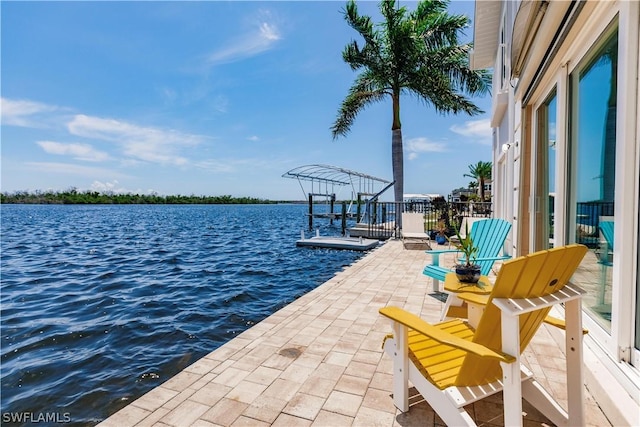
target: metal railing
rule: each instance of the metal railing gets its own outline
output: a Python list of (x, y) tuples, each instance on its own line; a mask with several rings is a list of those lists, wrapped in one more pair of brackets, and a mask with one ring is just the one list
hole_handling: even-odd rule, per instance
[(452, 211), (455, 211), (457, 216), (470, 217), (491, 217), (492, 213), (492, 202), (451, 202), (450, 204)]
[(343, 233), (355, 237), (363, 237), (384, 240), (391, 238), (399, 238), (401, 230), (401, 212), (416, 212), (424, 214), (425, 232), (435, 236), (439, 221), (443, 221), (446, 228), (446, 235), (455, 235), (455, 229), (460, 227), (463, 218), (468, 216), (479, 217), (492, 217), (491, 202), (459, 202), (451, 203), (443, 201), (439, 203), (417, 202), (372, 202), (362, 206), (357, 223), (354, 227), (347, 228), (343, 224)]
[(602, 217), (614, 216), (614, 202), (592, 201), (594, 202), (578, 202), (576, 208), (576, 243), (583, 244), (591, 248), (597, 248), (600, 241), (599, 225)]

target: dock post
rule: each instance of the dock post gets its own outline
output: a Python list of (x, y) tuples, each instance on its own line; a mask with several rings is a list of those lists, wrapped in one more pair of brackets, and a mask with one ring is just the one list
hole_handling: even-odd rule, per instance
[(341, 220), (342, 234), (344, 237), (346, 234), (346, 217), (347, 211), (346, 213), (347, 208), (346, 205), (346, 201), (343, 201), (342, 204)]
[(378, 204), (375, 200), (372, 205), (373, 205), (373, 207), (371, 217), (370, 224), (377, 224), (378, 220)]
[(312, 231), (313, 229), (313, 196), (310, 192), (309, 194), (309, 230)]
[(336, 196), (334, 192), (332, 195), (331, 193), (330, 204), (330, 225), (333, 225), (334, 218), (333, 213), (334, 215), (334, 205), (336, 200)]

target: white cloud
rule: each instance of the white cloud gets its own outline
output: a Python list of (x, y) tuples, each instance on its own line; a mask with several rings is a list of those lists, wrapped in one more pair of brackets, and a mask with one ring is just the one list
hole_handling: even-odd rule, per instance
[(195, 163), (196, 167), (217, 173), (230, 173), (235, 171), (235, 166), (230, 163), (229, 161), (212, 159), (204, 160)]
[(90, 190), (105, 194), (139, 194), (140, 192), (131, 191), (121, 186), (118, 180), (114, 180), (105, 182), (95, 180), (90, 187)]
[(247, 140), (254, 142), (256, 142), (260, 140), (260, 138), (258, 136), (254, 135), (253, 136), (247, 137)]
[(171, 104), (175, 102), (178, 98), (178, 93), (173, 89), (165, 87), (165, 88), (160, 89), (160, 92), (162, 96), (167, 104)]
[(198, 145), (205, 139), (203, 136), (183, 133), (173, 130), (167, 130), (150, 127), (144, 127), (117, 120), (81, 115), (76, 115), (68, 124), (68, 130), (73, 135), (116, 143), (121, 146), (125, 155), (134, 159), (155, 163), (163, 164), (184, 165), (188, 163), (187, 159), (179, 154), (181, 149)]
[(221, 95), (218, 95), (214, 98), (213, 103), (213, 109), (218, 112), (222, 113), (226, 113), (228, 110), (229, 103), (229, 99), (225, 96)]
[(206, 159), (193, 164), (194, 166), (216, 173), (233, 173), (241, 171), (244, 173), (254, 173), (263, 170), (279, 169), (280, 165), (275, 161), (269, 159), (255, 158), (228, 158), (226, 159)]
[(126, 178), (126, 175), (116, 172), (111, 169), (78, 165), (67, 163), (45, 162), (26, 162), (25, 165), (28, 169), (47, 174), (48, 173), (53, 173), (74, 175), (78, 175), (95, 179), (96, 176), (101, 176), (113, 178), (115, 177), (122, 178)]
[(15, 100), (4, 98), (0, 98), (0, 105), (1, 121), (3, 125), (7, 125), (25, 127), (42, 127), (41, 122), (36, 118), (43, 114), (59, 110), (59, 107), (38, 102), (26, 100)]
[(450, 127), (451, 131), (463, 136), (473, 139), (480, 143), (489, 144), (491, 143), (492, 131), (490, 124), (490, 119), (482, 119), (478, 120), (467, 121), (462, 125), (454, 125)]
[(197, 104), (215, 113), (228, 113), (230, 102), (228, 97), (224, 94), (217, 94), (213, 93), (214, 89), (209, 82), (199, 82), (190, 88), (177, 90), (169, 87), (158, 88), (157, 92), (167, 106), (172, 106), (176, 105), (182, 107)]
[(442, 152), (446, 151), (446, 144), (438, 142), (433, 142), (424, 137), (408, 139), (405, 143), (405, 149), (408, 153), (408, 159), (413, 160), (418, 157), (419, 153), (430, 152)]
[[(117, 159), (123, 167), (135, 167), (143, 163), (152, 163), (164, 165), (184, 166), (191, 163), (189, 151), (210, 138), (205, 136), (187, 133), (176, 130), (150, 126), (142, 126), (126, 121), (79, 114), (68, 114), (72, 109), (29, 100), (20, 100), (1, 98), (1, 124), (35, 128), (48, 128), (68, 132), (68, 136), (80, 137), (86, 140), (81, 142), (61, 142), (46, 139), (36, 140), (36, 144), (49, 154), (63, 156), (81, 161), (100, 162)], [(51, 162), (53, 163), (29, 163), (28, 168), (33, 169), (41, 167), (46, 171), (54, 173), (77, 174), (91, 176), (91, 170), (108, 175), (105, 170), (86, 168), (69, 164)], [(225, 100), (220, 98), (216, 104), (224, 106)], [(108, 150), (106, 145), (113, 145)]]
[(90, 145), (77, 143), (63, 143), (51, 141), (38, 141), (37, 144), (46, 152), (50, 154), (65, 155), (70, 155), (76, 159), (81, 160), (97, 162), (109, 160), (110, 156), (106, 153), (95, 149)]
[(206, 63), (210, 66), (218, 64), (229, 63), (251, 57), (271, 49), (281, 38), (280, 30), (274, 22), (267, 22), (272, 19), (268, 16), (259, 20), (252, 31), (226, 43), (224, 47), (209, 54), (206, 59)]

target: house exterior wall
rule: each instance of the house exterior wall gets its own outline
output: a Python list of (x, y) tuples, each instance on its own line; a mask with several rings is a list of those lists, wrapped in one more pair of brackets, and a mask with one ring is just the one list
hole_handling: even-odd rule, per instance
[[(501, 24), (490, 33), (485, 25), (474, 43), (482, 52), (495, 51), (496, 55), (492, 62), (494, 95), (491, 122), (493, 129), (493, 184), (495, 216), (509, 220), (514, 228), (505, 249), (516, 255), (577, 242), (590, 246), (589, 256), (573, 280), (589, 292), (583, 303), (585, 325), (591, 332), (585, 339), (585, 381), (613, 425), (640, 425), (640, 370), (639, 255), (640, 217), (640, 92), (638, 87), (640, 39), (640, 1), (515, 1), (503, 0), (499, 13), (490, 2), (476, 1), (476, 16), (486, 16), (488, 7), (500, 14), (493, 21)], [(601, 230), (607, 222), (613, 222), (614, 240), (608, 243)], [(596, 191), (596, 195), (583, 195), (584, 189)], [(472, 63), (483, 64), (482, 58), (472, 58)], [(497, 45), (497, 49), (488, 49), (490, 43)], [(589, 102), (599, 96), (600, 102)]]

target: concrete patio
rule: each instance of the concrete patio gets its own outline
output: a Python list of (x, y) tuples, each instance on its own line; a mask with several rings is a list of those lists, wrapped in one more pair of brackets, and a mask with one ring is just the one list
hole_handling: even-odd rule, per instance
[[(442, 422), (420, 395), (414, 395), (409, 413), (401, 413), (394, 407), (391, 396), (392, 382), (391, 359), (382, 353), (381, 344), (384, 336), (390, 332), (389, 322), (378, 314), (379, 307), (397, 305), (420, 315), (428, 321), (437, 322), (445, 295), (431, 292), (431, 281), (421, 274), (430, 257), (424, 250), (404, 250), (401, 241), (389, 241), (337, 274), (333, 278), (246, 331), (102, 422), (100, 426), (312, 426), (442, 426)], [(525, 363), (549, 392), (566, 408), (563, 345), (557, 344), (557, 333), (552, 333), (544, 324), (524, 354)], [(474, 404), (470, 411), (479, 426), (502, 426), (502, 398), (499, 394), (483, 402)], [(589, 392), (585, 389), (587, 426), (607, 426), (611, 425)], [(552, 425), (537, 410), (524, 402), (525, 426)], [(441, 264), (453, 264), (453, 256)]]

